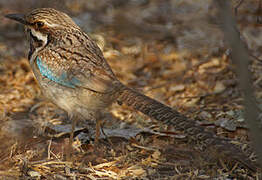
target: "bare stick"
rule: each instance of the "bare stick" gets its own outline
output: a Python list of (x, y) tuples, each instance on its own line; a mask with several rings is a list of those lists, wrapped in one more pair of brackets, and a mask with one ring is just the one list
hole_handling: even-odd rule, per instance
[(221, 21), (221, 27), (224, 34), (225, 39), (232, 51), (232, 61), (235, 66), (235, 70), (237, 75), (239, 79), (239, 86), (242, 91), (244, 96), (245, 114), (245, 118), (248, 125), (250, 129), (251, 136), (253, 141), (253, 146), (257, 154), (260, 165), (262, 165), (262, 149), (260, 145), (262, 137), (262, 134), (259, 121), (258, 122), (259, 113), (254, 96), (252, 84), (251, 79), (251, 74), (248, 69), (249, 61), (250, 63), (248, 52), (244, 44), (241, 40), (238, 33), (237, 28), (236, 22), (232, 15), (231, 9), (230, 2), (226, 0), (214, 0), (218, 7), (218, 14)]

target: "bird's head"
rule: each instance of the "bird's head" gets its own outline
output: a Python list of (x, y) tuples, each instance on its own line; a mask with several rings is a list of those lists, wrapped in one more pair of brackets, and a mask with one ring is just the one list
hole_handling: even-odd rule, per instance
[(34, 50), (42, 48), (46, 46), (50, 41), (61, 38), (66, 32), (74, 30), (79, 30), (79, 28), (74, 22), (68, 15), (64, 13), (51, 8), (38, 8), (25, 15), (23, 14), (9, 14), (4, 17), (14, 20), (24, 25), (27, 33), (28, 33), (29, 37), (30, 45), (30, 51), (29, 56), (31, 55)]

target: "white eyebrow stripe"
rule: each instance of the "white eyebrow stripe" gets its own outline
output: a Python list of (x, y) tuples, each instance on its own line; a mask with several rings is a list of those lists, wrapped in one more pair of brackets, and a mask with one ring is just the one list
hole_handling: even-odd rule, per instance
[(47, 26), (52, 27), (59, 27), (61, 25), (55, 24), (51, 24), (47, 22), (44, 22)]

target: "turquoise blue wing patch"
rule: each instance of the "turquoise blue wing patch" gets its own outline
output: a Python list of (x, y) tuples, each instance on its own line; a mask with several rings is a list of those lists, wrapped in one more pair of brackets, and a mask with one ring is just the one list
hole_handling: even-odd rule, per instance
[(49, 68), (48, 67), (45, 63), (44, 64), (38, 56), (36, 59), (36, 61), (37, 65), (41, 74), (52, 81), (56, 82), (57, 83), (67, 87), (74, 88), (79, 85), (80, 85), (80, 81), (76, 78), (68, 78), (68, 76), (67, 72), (62, 72), (62, 74), (60, 75), (55, 74), (55, 72), (54, 72)]

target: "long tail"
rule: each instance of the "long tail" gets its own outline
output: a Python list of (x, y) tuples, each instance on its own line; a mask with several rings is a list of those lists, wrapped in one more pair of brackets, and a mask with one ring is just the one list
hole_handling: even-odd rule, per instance
[(204, 127), (196, 124), (196, 122), (184, 116), (175, 110), (159, 102), (125, 86), (123, 86), (121, 94), (118, 98), (118, 102), (126, 104), (132, 108), (141, 112), (148, 116), (153, 118), (163, 123), (168, 125), (172, 125), (176, 130), (183, 131), (191, 140), (199, 142), (206, 148), (211, 148), (220, 154), (231, 158), (239, 162), (253, 171), (257, 170), (259, 166), (253, 161), (249, 158), (252, 152), (251, 151), (247, 152), (243, 152), (239, 147), (231, 143), (229, 139), (217, 137), (214, 133), (206, 131)]

